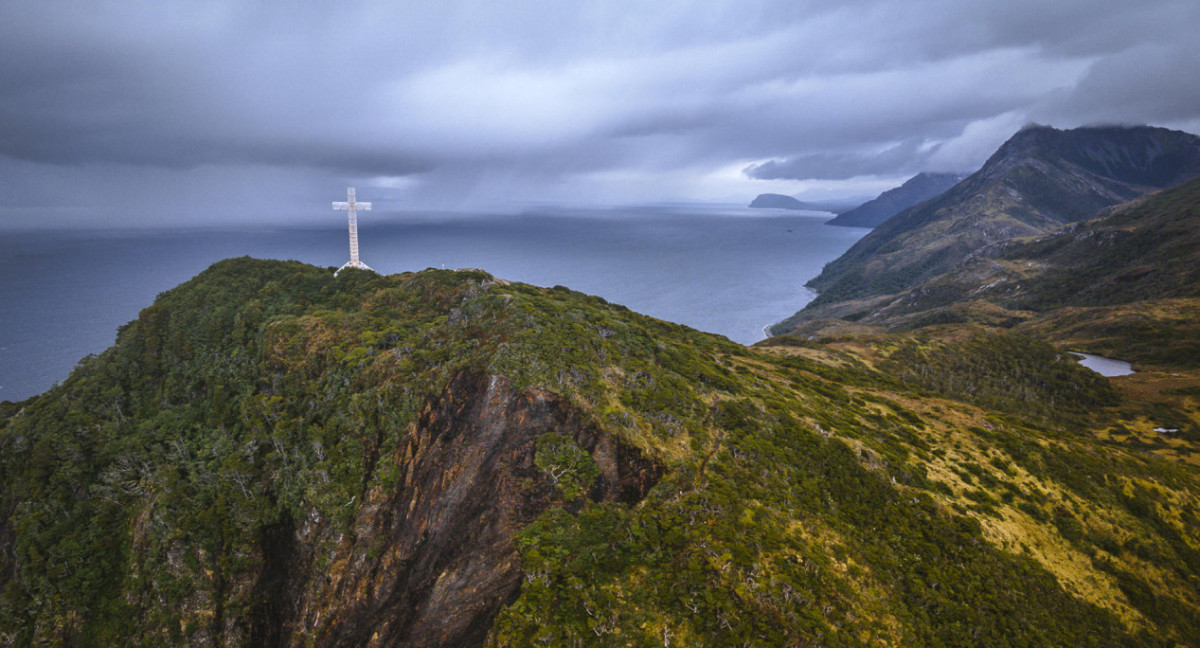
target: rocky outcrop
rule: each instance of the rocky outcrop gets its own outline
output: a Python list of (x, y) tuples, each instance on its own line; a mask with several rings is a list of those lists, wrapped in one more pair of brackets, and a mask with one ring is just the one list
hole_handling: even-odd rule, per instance
[[(658, 481), (663, 469), (631, 447), (594, 427), (573, 405), (549, 393), (533, 390), (519, 392), (503, 377), (463, 372), (451, 380), (443, 392), (427, 404), (396, 461), (403, 473), (393, 490), (372, 489), (354, 521), (354, 533), (341, 539), (327, 569), (313, 567), (311, 547), (286, 548), (297, 539), (280, 539), (281, 555), (307, 554), (311, 573), (292, 609), (280, 616), (278, 629), (265, 629), (259, 635), (273, 640), (264, 645), (304, 645), (306, 638), (316, 638), (318, 645), (389, 646), (476, 646), (482, 643), (495, 615), (518, 594), (522, 577), (515, 535), (549, 506), (564, 505), (555, 486), (534, 464), (537, 439), (547, 433), (566, 435), (591, 455), (601, 471), (588, 495), (592, 498), (636, 503)], [(291, 577), (271, 574), (269, 560), (262, 581), (277, 588), (274, 598), (282, 598)]]

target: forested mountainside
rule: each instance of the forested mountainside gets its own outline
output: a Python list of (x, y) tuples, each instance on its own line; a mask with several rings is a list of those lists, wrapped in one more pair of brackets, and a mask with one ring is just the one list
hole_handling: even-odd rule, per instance
[[(784, 337), (750, 349), (559, 287), (546, 289), (498, 280), (481, 271), (429, 271), (388, 276), (242, 258), (222, 262), (160, 298), (121, 331), (112, 349), (81, 362), (69, 379), (43, 396), (0, 406), (0, 645), (441, 646), (785, 646), (1161, 646), (1200, 645), (1200, 557), (1198, 508), (1196, 387), (1153, 399), (1089, 372), (1045, 342), (977, 327), (822, 345)], [(1146, 431), (1151, 424), (1176, 428), (1169, 438)]]
[[(992, 156), (981, 169), (936, 198), (910, 208), (890, 218), (825, 267), (808, 285), (821, 293), (809, 306), (809, 314), (823, 306), (854, 300), (883, 299), (950, 271), (978, 250), (1016, 238), (1045, 234), (1065, 224), (1094, 217), (1100, 209), (1123, 203), (1157, 189), (1168, 187), (1200, 174), (1200, 136), (1154, 127), (1082, 128), (1064, 131), (1038, 126), (1019, 131)], [(795, 319), (811, 318), (807, 313)]]

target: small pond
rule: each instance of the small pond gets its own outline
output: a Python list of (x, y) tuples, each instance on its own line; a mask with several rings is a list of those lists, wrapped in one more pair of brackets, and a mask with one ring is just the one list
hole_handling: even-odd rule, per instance
[(1122, 361), (1089, 354), (1073, 352), (1073, 355), (1077, 356), (1081, 365), (1098, 373), (1106, 377), (1115, 377), (1133, 374), (1134, 372), (1130, 363)]

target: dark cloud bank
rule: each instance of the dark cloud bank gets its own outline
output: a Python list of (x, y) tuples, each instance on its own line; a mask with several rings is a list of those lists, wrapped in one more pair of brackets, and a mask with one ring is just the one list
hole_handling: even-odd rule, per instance
[(510, 209), (533, 203), (606, 204), (676, 200), (743, 201), (759, 192), (797, 193), (813, 198), (869, 193), (921, 170), (969, 171), (1026, 122), (1068, 127), (1094, 123), (1147, 123), (1200, 131), (1200, 4), (1191, 0), (1147, 2), (793, 2), (526, 2), (515, 8), (467, 1), (435, 3), (97, 2), (11, 0), (0, 6), (0, 227), (302, 221), (325, 217), (322, 207), (350, 182), (381, 204), (420, 208)]

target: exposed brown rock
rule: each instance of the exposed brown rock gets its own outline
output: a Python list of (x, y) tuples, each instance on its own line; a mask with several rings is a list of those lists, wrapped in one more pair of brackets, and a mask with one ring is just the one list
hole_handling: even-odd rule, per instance
[[(516, 392), (504, 377), (464, 373), (453, 378), (443, 392), (427, 404), (397, 460), (405, 473), (391, 493), (377, 489), (367, 493), (355, 523), (355, 537), (342, 538), (327, 571), (309, 574), (294, 604), (272, 607), (278, 626), (257, 628), (253, 636), (263, 639), (262, 645), (304, 645), (308, 637), (325, 646), (474, 646), (482, 644), (497, 612), (517, 596), (522, 577), (515, 535), (549, 506), (560, 505), (558, 491), (533, 463), (537, 437), (550, 431), (567, 435), (591, 454), (602, 470), (590, 492), (591, 498), (636, 503), (660, 477), (662, 468), (619, 440), (595, 428), (576, 407), (559, 397), (540, 391)], [(307, 559), (283, 561), (278, 565), (312, 564), (311, 547), (286, 547), (287, 543), (277, 536), (275, 549), (290, 555), (301, 552)], [(269, 559), (260, 586), (286, 588), (297, 579), (272, 572)], [(279, 600), (279, 589), (274, 597), (266, 592), (262, 600)]]

